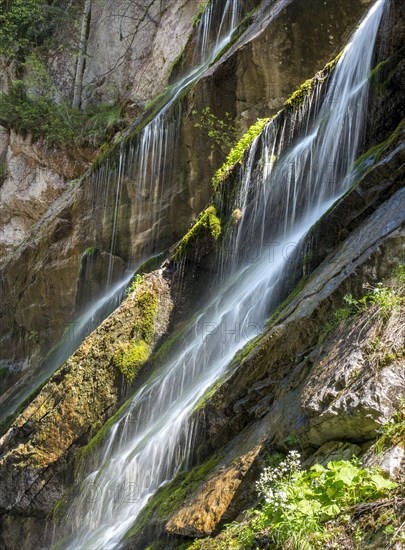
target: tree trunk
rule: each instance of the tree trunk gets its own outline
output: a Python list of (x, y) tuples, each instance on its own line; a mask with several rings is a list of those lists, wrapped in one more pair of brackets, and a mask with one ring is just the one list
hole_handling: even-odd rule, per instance
[(87, 47), (88, 35), (91, 13), (92, 0), (85, 0), (85, 3), (82, 15), (81, 29), (77, 63), (74, 87), (72, 106), (76, 108), (80, 108), (82, 92)]

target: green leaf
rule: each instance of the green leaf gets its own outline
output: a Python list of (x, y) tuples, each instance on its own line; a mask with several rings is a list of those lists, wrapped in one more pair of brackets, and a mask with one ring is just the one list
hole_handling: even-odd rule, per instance
[(391, 481), (391, 480), (387, 479), (380, 474), (377, 473), (370, 476), (370, 480), (375, 486), (378, 491), (381, 491), (385, 489), (391, 490), (397, 487), (397, 483)]
[(341, 509), (337, 504), (331, 504), (327, 506), (323, 508), (322, 507), (322, 512), (331, 518), (336, 516), (340, 513)]

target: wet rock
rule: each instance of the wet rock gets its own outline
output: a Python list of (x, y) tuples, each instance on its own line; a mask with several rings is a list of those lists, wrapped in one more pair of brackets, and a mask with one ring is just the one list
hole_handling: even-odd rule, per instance
[[(146, 338), (152, 348), (167, 330), (173, 305), (169, 285), (162, 272), (155, 272), (144, 277), (142, 281), (117, 310), (100, 325), (83, 343), (76, 352), (49, 380), (30, 404), (16, 419), (11, 427), (0, 440), (0, 512), (10, 511), (12, 515), (38, 514), (45, 517), (65, 491), (65, 482), (72, 474), (70, 461), (71, 453), (86, 444), (89, 439), (119, 407), (124, 396), (124, 380), (116, 358), (123, 346), (129, 346), (140, 338)], [(150, 318), (150, 308), (145, 309), (152, 299), (156, 305), (155, 318)], [(147, 338), (142, 328), (147, 321), (152, 332)]]

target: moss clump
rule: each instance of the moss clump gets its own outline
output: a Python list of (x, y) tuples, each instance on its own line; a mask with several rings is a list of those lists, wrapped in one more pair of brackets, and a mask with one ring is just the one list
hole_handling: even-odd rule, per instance
[(93, 246), (94, 247), (89, 247), (84, 251), (82, 256), (84, 257), (87, 256), (93, 256), (99, 253), (100, 251), (98, 248)]
[(289, 108), (296, 108), (302, 105), (305, 98), (312, 92), (317, 82), (317, 78), (307, 80), (301, 85), (299, 89), (294, 92), (287, 100), (284, 104), (284, 107)]
[(137, 299), (137, 304), (140, 310), (140, 314), (133, 330), (140, 335), (140, 339), (142, 339), (149, 345), (153, 344), (154, 335), (154, 331), (158, 307), (158, 296), (150, 291), (141, 292)]
[(220, 185), (226, 178), (233, 166), (242, 161), (245, 152), (257, 136), (259, 136), (270, 119), (268, 118), (264, 118), (262, 119), (258, 119), (256, 123), (251, 126), (229, 153), (225, 162), (216, 172), (212, 180), (214, 191), (217, 191)]
[(217, 214), (216, 206), (212, 205), (201, 213), (199, 217), (190, 230), (183, 238), (174, 255), (174, 259), (179, 259), (185, 256), (191, 245), (200, 237), (204, 234), (209, 233), (215, 241), (217, 240), (221, 234), (222, 229), (221, 226), (221, 221)]
[(151, 353), (151, 348), (143, 339), (135, 343), (123, 345), (120, 349), (114, 356), (114, 364), (121, 372), (130, 383), (132, 383), (136, 377), (141, 367), (148, 359)]
[[(129, 342), (120, 344), (116, 352), (113, 357), (113, 363), (131, 384), (133, 382), (143, 364), (149, 359), (154, 338), (155, 326), (159, 300), (157, 296), (152, 292), (148, 290), (139, 293), (136, 297), (136, 302), (139, 309), (139, 314), (133, 328), (134, 339)], [(136, 280), (136, 286), (134, 290), (139, 289), (142, 281)]]
[(126, 534), (124, 538), (127, 540), (139, 535), (144, 528), (154, 520), (165, 522), (182, 506), (185, 501), (193, 492), (197, 490), (208, 475), (220, 461), (223, 456), (215, 454), (212, 458), (188, 472), (182, 472), (177, 475), (174, 480), (160, 488), (152, 497), (143, 509), (132, 527)]

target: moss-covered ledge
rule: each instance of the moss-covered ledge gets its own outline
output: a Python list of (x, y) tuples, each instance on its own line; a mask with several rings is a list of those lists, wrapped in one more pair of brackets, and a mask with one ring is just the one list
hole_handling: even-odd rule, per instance
[(316, 88), (323, 85), (330, 77), (343, 53), (344, 49), (331, 61), (326, 64), (324, 68), (316, 73), (314, 77), (305, 81), (297, 90), (293, 92), (285, 102), (282, 109), (272, 118), (266, 118), (258, 119), (248, 130), (230, 151), (224, 164), (217, 170), (212, 179), (214, 193), (220, 193), (221, 184), (241, 165), (246, 153), (250, 148), (254, 140), (261, 135), (269, 123), (281, 120), (291, 112), (300, 109)]
[(177, 246), (174, 251), (172, 256), (174, 260), (178, 261), (185, 257), (191, 250), (195, 248), (201, 238), (206, 237), (210, 238), (212, 242), (217, 241), (220, 236), (222, 231), (221, 222), (216, 206), (210, 204), (199, 216), (190, 229)]
[[(141, 367), (147, 360), (158, 340), (167, 330), (173, 305), (171, 297), (170, 282), (165, 276), (164, 269), (143, 276), (136, 288), (115, 312), (102, 323), (83, 343), (80, 347), (50, 379), (35, 398), (19, 416), (1, 440), (0, 480), (3, 488), (0, 495), (0, 510), (18, 509), (24, 512), (35, 509), (47, 514), (64, 491), (63, 486), (51, 484), (48, 495), (46, 488), (55, 471), (64, 466), (73, 451), (85, 444), (117, 410), (124, 396), (125, 380), (133, 383)], [(137, 352), (142, 346), (142, 353), (133, 353), (134, 347)], [(40, 502), (36, 501), (40, 493)]]

